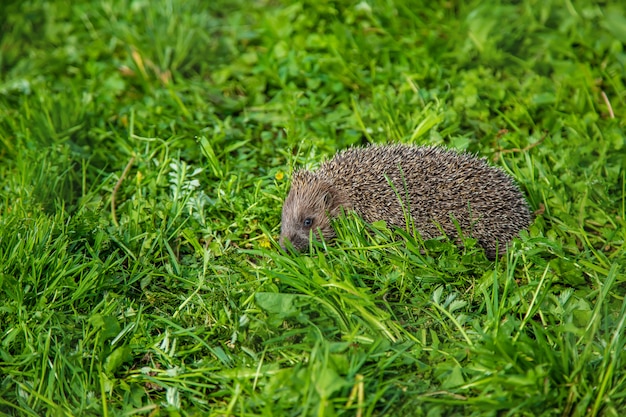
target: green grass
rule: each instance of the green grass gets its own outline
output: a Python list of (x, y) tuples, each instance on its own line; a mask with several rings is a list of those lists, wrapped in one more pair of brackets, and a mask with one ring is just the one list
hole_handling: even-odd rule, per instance
[[(426, 2), (405, 0), (338, 1), (120, 0), (62, 2), (6, 1), (0, 12), (0, 414), (18, 415), (415, 416), (618, 416), (626, 414), (626, 8), (619, 0)], [(317, 244), (310, 255), (284, 256), (277, 247), (281, 211), (293, 167), (312, 167), (338, 150), (355, 144), (397, 142), (442, 145), (487, 157), (516, 177), (537, 216), (534, 223), (498, 262), (489, 262), (471, 239), (460, 249), (444, 239), (427, 241), (349, 216), (336, 221), (338, 237), (334, 245)]]

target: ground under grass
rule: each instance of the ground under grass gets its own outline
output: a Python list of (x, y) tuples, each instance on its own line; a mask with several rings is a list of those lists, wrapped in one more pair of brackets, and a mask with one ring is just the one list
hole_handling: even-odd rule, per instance
[[(621, 1), (426, 1), (118, 0), (61, 2), (12, 0), (0, 9), (0, 413), (9, 415), (422, 416), (618, 416), (626, 414), (626, 49), (626, 8)], [(337, 221), (338, 239), (332, 247), (316, 246), (310, 255), (286, 256), (277, 250), (281, 206), (293, 167), (313, 167), (338, 149), (373, 142), (436, 144), (480, 154), (508, 171), (521, 186), (537, 218), (498, 262), (490, 262), (470, 239), (462, 249), (442, 239), (429, 241), (349, 217)]]

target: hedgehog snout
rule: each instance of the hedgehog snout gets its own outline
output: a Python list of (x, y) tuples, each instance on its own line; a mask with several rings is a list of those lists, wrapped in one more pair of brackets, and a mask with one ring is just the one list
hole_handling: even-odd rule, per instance
[(308, 246), (308, 239), (295, 233), (291, 234), (281, 234), (279, 241), (281, 248), (285, 251), (287, 250), (287, 246), (291, 247), (297, 251), (301, 251)]

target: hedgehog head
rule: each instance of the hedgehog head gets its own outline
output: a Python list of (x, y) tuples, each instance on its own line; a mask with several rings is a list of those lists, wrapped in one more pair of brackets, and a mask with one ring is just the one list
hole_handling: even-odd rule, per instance
[(287, 240), (295, 250), (302, 251), (308, 247), (310, 236), (322, 236), (324, 240), (329, 240), (335, 237), (335, 232), (331, 226), (330, 219), (338, 214), (341, 206), (346, 207), (345, 200), (330, 182), (317, 174), (309, 171), (296, 171), (293, 176), (291, 188), (283, 206), (281, 223), (280, 246), (285, 249)]

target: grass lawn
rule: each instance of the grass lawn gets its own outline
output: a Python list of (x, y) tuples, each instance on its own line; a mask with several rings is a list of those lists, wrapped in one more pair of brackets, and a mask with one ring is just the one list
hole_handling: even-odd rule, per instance
[[(27, 416), (161, 416), (622, 416), (626, 414), (626, 9), (623, 0), (520, 1), (318, 0), (128, 0), (78, 1), (8, 0), (0, 7), (0, 414)], [(479, 154), (513, 175), (527, 197), (536, 218), (505, 255), (493, 263), (470, 239), (462, 249), (443, 239), (428, 241), (347, 215), (336, 222), (338, 238), (332, 246), (315, 245), (312, 253), (288, 257), (277, 249), (281, 209), (294, 167), (314, 167), (341, 148), (372, 143), (435, 144)]]

